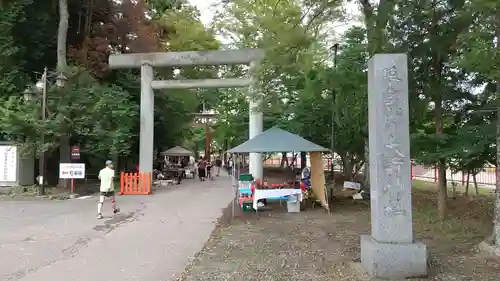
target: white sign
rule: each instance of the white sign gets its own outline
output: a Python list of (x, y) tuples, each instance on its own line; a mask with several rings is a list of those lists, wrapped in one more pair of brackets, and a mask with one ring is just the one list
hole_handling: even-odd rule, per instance
[(8, 145), (0, 145), (0, 181), (5, 182), (17, 182), (17, 167), (18, 169), (17, 156), (18, 152), (16, 146)]
[(346, 181), (344, 183), (344, 189), (348, 189), (359, 190), (361, 189), (361, 184), (356, 182), (352, 182)]
[(84, 179), (85, 177), (85, 164), (83, 163), (60, 163), (59, 170), (59, 178), (62, 179)]

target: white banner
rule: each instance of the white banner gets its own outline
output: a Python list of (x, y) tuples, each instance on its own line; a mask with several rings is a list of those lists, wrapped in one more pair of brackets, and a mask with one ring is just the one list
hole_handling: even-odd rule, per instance
[(356, 182), (352, 182), (346, 181), (345, 180), (343, 188), (346, 189), (360, 190), (361, 188), (361, 184)]
[(85, 177), (85, 164), (83, 163), (60, 163), (59, 170), (59, 178), (62, 179), (84, 179)]
[(0, 181), (5, 182), (17, 182), (17, 164), (18, 166), (17, 159), (17, 147), (10, 145), (0, 145)]

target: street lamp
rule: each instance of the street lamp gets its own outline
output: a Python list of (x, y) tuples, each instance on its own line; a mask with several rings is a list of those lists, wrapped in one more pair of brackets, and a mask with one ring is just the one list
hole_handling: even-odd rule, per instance
[(27, 87), (23, 92), (23, 98), (25, 102), (31, 102), (32, 98), (33, 100), (33, 95), (37, 93), (37, 91), (32, 85), (31, 87)]
[(64, 87), (65, 84), (67, 80), (68, 80), (66, 76), (65, 76), (61, 73), (60, 73), (56, 76), (55, 80), (56, 78), (56, 86), (60, 88)]

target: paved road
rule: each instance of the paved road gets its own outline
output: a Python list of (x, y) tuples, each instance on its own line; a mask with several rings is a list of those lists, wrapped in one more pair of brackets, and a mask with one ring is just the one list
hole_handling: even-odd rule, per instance
[(153, 196), (118, 196), (118, 203), (122, 210), (121, 214), (111, 217), (110, 205), (105, 203), (104, 210), (105, 220), (95, 219), (97, 197), (81, 200), (53, 201), (0, 201), (0, 280), (45, 281), (123, 281), (132, 280), (155, 281), (167, 281), (183, 270), (189, 259), (201, 249), (213, 230), (217, 219), (221, 215), (221, 211), (231, 200), (231, 185), (229, 177), (222, 177), (212, 181), (200, 182), (196, 180), (186, 180), (179, 188), (158, 191)]

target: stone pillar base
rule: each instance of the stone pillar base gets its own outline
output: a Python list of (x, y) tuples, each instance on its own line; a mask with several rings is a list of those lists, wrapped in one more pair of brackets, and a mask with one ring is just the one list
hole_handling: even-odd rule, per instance
[(379, 278), (401, 278), (420, 277), (427, 276), (427, 250), (426, 245), (419, 243), (404, 244), (402, 243), (382, 243), (377, 241), (370, 235), (361, 235), (361, 265), (372, 277)]

